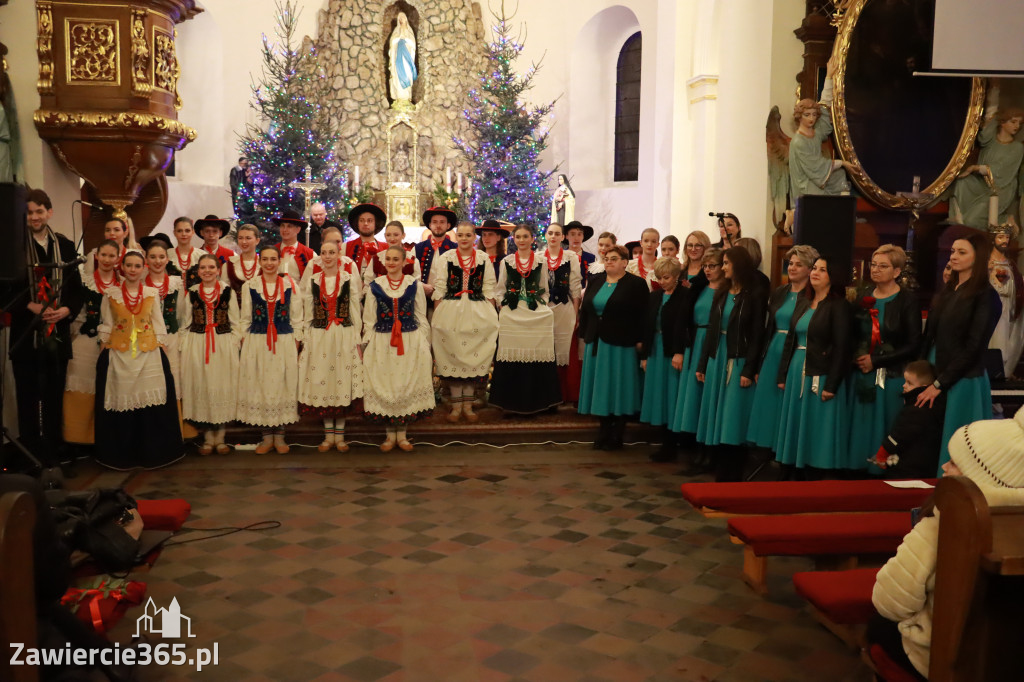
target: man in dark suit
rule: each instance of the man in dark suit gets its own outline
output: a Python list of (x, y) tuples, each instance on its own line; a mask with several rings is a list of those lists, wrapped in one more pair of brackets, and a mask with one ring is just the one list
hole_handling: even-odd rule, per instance
[(28, 192), (27, 204), (29, 276), (14, 285), (19, 295), (10, 305), (11, 321), (9, 350), (15, 383), (20, 441), (46, 466), (54, 466), (62, 460), (65, 450), (63, 438), (63, 401), (67, 364), (71, 356), (71, 340), (70, 323), (77, 315), (83, 303), (82, 281), (77, 266), (61, 267), (76, 260), (78, 254), (73, 241), (49, 228), (49, 222), (53, 215), (52, 202), (43, 190), (35, 189)]
[(232, 199), (233, 210), (238, 213), (237, 196), (241, 186), (247, 182), (247, 171), (249, 164), (249, 160), (245, 157), (240, 157), (236, 166), (232, 168), (229, 174), (229, 183)]

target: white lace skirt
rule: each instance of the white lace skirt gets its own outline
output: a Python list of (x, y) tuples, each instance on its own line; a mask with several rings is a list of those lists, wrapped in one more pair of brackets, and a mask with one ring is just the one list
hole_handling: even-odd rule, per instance
[(539, 305), (536, 310), (530, 310), (525, 301), (520, 301), (516, 308), (502, 307), (499, 318), (500, 320), (496, 360), (511, 362), (549, 362), (555, 360), (553, 324), (554, 318), (551, 308), (545, 305)]
[(275, 353), (268, 348), (265, 334), (246, 334), (239, 361), (237, 415), (237, 420), (250, 425), (272, 427), (297, 422), (299, 418), (297, 407), (298, 370), (298, 356), (294, 334), (280, 334), (277, 339)]
[(435, 408), (434, 390), (431, 373), (432, 369), (431, 350), (426, 330), (421, 327), (415, 331), (402, 333), (404, 355), (398, 355), (396, 349), (390, 345), (391, 333), (372, 333), (363, 358), (365, 373), (364, 411), (369, 415), (385, 419), (409, 416)]
[(576, 324), (576, 311), (571, 303), (564, 303), (550, 306), (553, 314), (553, 333), (556, 365), (561, 366), (567, 366), (569, 362), (573, 331)]
[(104, 399), (104, 409), (117, 412), (128, 411), (167, 403), (167, 387), (161, 359), (160, 347), (148, 352), (139, 352), (133, 357), (130, 351), (110, 351)]
[(328, 329), (310, 328), (306, 331), (303, 350), (299, 359), (299, 377), (298, 399), (301, 404), (312, 407), (345, 407), (364, 394), (363, 368), (357, 346), (359, 336), (356, 326), (333, 325)]
[(224, 424), (235, 420), (238, 395), (239, 355), (236, 337), (229, 334), (216, 335), (215, 346), (211, 349), (209, 363), (206, 363), (206, 335), (202, 333), (186, 332), (180, 342), (181, 360), (181, 395), (183, 417), (188, 420), (210, 424)]
[(472, 301), (465, 295), (460, 299), (442, 301), (436, 309), (431, 324), (431, 341), (438, 377), (457, 379), (483, 377), (489, 374), (495, 351), (498, 334), (498, 313), (488, 300)]
[(89, 394), (95, 394), (96, 371), (97, 362), (103, 347), (98, 336), (91, 337), (84, 335), (76, 335), (72, 342), (72, 349), (73, 357), (68, 361), (65, 390), (71, 392), (77, 392)]

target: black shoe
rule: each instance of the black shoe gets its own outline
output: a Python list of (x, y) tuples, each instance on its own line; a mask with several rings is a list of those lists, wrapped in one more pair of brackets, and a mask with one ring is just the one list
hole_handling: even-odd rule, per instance
[(649, 455), (650, 462), (662, 463), (675, 462), (678, 456), (676, 449), (664, 443), (660, 448)]
[(610, 441), (611, 423), (608, 418), (600, 418), (598, 434), (594, 441), (593, 448), (600, 451), (606, 451), (610, 449)]

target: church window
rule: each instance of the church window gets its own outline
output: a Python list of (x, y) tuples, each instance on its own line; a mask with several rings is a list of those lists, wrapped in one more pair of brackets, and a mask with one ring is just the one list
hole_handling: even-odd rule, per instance
[(626, 40), (619, 53), (616, 70), (616, 96), (614, 144), (614, 181), (636, 181), (638, 177), (640, 119), (641, 67), (642, 38), (639, 31)]

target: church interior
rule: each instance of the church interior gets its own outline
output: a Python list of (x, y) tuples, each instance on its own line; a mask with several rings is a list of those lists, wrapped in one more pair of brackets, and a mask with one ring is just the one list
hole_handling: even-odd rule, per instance
[[(120, 310), (104, 298), (103, 274), (147, 267), (153, 238), (168, 255), (187, 222), (196, 261), (179, 260), (183, 302), (197, 286), (198, 375), (213, 376), (213, 285), (230, 314), (257, 325), (261, 280), (264, 335), (291, 345), (285, 320), (274, 324), (275, 298), (291, 277), (292, 305), (325, 306), (325, 334), (352, 322), (328, 295), (324, 268), (357, 267), (352, 286), (369, 292), (354, 308), (353, 360), (369, 364), (373, 322), (400, 357), (427, 313), (401, 317), (392, 284), (384, 220), (397, 221), (409, 292), (443, 279), (427, 273), (432, 258), (463, 274), (428, 319), (438, 327), (444, 306), (473, 289), (462, 255), (442, 261), (441, 238), (458, 254), (463, 220), (480, 236), (481, 272), (506, 289), (523, 255), (535, 247), (554, 286), (548, 224), (563, 229), (577, 287), (566, 343), (586, 378), (608, 338), (584, 338), (587, 271), (613, 288), (608, 234), (652, 291), (666, 257), (645, 273), (647, 234), (674, 238), (676, 283), (689, 265), (708, 284), (708, 254), (738, 269), (735, 239), (755, 242), (750, 277), (771, 293), (795, 285), (795, 261), (813, 252), (801, 276), (813, 287), (819, 262), (833, 285), (847, 285), (852, 340), (866, 324), (866, 384), (850, 381), (845, 428), (850, 441), (859, 427), (856, 392), (886, 389), (901, 409), (909, 363), (888, 375), (873, 353), (888, 331), (871, 287), (880, 253), (900, 272), (895, 280), (926, 319), (939, 310), (959, 244), (984, 238), (995, 309), (970, 380), (985, 378), (982, 411), (955, 426), (1005, 444), (1000, 486), (1024, 489), (1024, 20), (997, 0), (982, 0), (970, 12), (951, 0), (0, 0), (0, 230), (3, 447), (0, 452), (0, 632), (13, 646), (157, 652), (165, 657), (131, 664), (44, 665), (0, 660), (0, 680), (243, 680), (247, 682), (865, 682), (1023, 680), (1024, 498), (992, 495), (959, 459), (952, 442), (936, 445), (956, 471), (887, 481), (874, 463), (876, 441), (851, 466), (793, 465), (751, 436), (734, 446), (648, 418), (585, 409), (579, 374), (571, 397), (533, 410), (512, 410), (494, 395), (505, 342), (496, 317), (486, 368), (463, 374), (464, 398), (426, 345), (428, 409), (412, 408), (416, 421), (382, 422), (362, 393), (336, 413), (305, 407), (284, 432), (273, 421), (192, 418), (182, 406), (179, 369), (164, 356), (144, 381), (177, 384), (180, 456), (145, 468), (94, 462), (109, 407), (92, 357), (87, 438), (61, 444), (66, 456), (50, 462), (45, 391), (40, 389), (37, 439), (26, 433), (16, 348), (32, 347), (60, 327), (33, 320), (27, 345), (9, 318), (24, 282), (34, 301), (68, 282), (31, 261), (32, 189), (47, 196), (52, 243), (74, 246), (72, 258), (52, 257), (93, 290), (101, 343), (91, 350), (114, 358)], [(122, 490), (141, 546), (124, 571), (75, 555), (67, 590), (44, 609), (40, 539), (62, 494)], [(909, 646), (901, 662), (872, 636), (884, 568), (922, 518), (934, 520), (923, 660)], [(285, 276), (272, 296), (262, 274), (245, 274), (237, 301), (220, 270), (200, 281), (203, 261), (246, 272), (244, 229), (273, 247)], [(830, 389), (812, 379), (808, 325), (790, 328), (796, 352), (808, 353), (796, 376), (824, 402)], [(719, 318), (725, 385), (744, 370)], [(132, 361), (143, 345), (124, 283), (113, 298), (130, 313)], [(119, 256), (100, 260), (119, 221), (129, 237)], [(745, 448), (738, 470), (723, 479), (713, 460)], [(749, 414), (783, 402), (783, 387), (744, 407)], [(539, 393), (533, 373), (513, 377), (517, 397)], [(507, 266), (483, 248), (487, 222)], [(448, 237), (431, 227), (431, 217), (450, 214)], [(660, 307), (650, 334), (668, 338)], [(696, 234), (704, 261), (683, 253)], [(570, 225), (585, 239), (572, 260)], [(52, 618), (63, 639), (36, 626)], [(257, 389), (231, 384), (240, 402)]]

